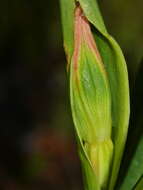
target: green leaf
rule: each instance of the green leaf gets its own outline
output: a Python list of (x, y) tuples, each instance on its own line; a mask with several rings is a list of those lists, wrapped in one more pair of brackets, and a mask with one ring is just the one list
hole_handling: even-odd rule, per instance
[(143, 190), (143, 177), (142, 177), (137, 184), (135, 188), (135, 190)]
[(114, 189), (114, 187), (117, 177), (124, 148), (126, 140), (128, 128), (129, 116), (129, 93), (128, 80), (128, 76), (125, 61), (121, 51), (119, 47), (115, 41), (109, 36), (108, 38), (103, 37), (100, 33), (96, 32), (95, 31), (95, 36), (99, 50), (106, 68), (107, 73), (108, 73), (111, 92), (112, 106), (112, 137), (114, 144), (114, 150), (113, 167), (112, 167), (109, 189)]
[[(131, 114), (130, 125), (127, 143), (125, 152), (124, 157), (123, 163), (121, 169), (120, 176), (119, 178), (117, 187), (120, 187), (122, 183), (128, 185), (128, 182), (126, 182), (126, 178), (128, 178), (129, 184), (132, 183), (132, 188), (136, 183), (136, 174), (135, 177), (135, 178), (131, 175), (133, 175), (133, 172), (130, 176), (129, 173), (128, 169), (129, 169), (129, 171), (132, 166), (133, 161), (135, 158), (135, 154), (137, 154), (137, 150), (140, 145), (141, 142), (140, 142), (143, 137), (143, 119), (142, 115), (143, 111), (143, 106), (142, 108), (143, 101), (142, 96), (143, 98), (143, 87), (142, 83), (143, 75), (142, 76), (143, 70), (143, 65), (141, 62), (140, 67), (140, 68), (137, 74), (133, 90), (131, 94), (131, 101), (132, 99), (131, 106), (131, 110), (132, 110)], [(139, 170), (140, 169), (142, 169), (142, 160), (140, 164)], [(139, 174), (138, 171), (136, 173), (136, 170), (134, 174), (138, 173), (138, 174), (141, 175), (143, 173), (143, 169), (142, 172)], [(129, 178), (133, 178), (133, 182), (132, 179)]]
[(62, 25), (63, 31), (64, 46), (67, 58), (68, 63), (70, 62), (73, 51), (74, 43), (74, 17), (75, 1), (73, 0), (60, 0), (61, 14)]
[(129, 190), (133, 188), (143, 174), (143, 135), (139, 142), (138, 146), (134, 155), (132, 159), (131, 163), (124, 180), (120, 188), (120, 190), (125, 190), (129, 189)]

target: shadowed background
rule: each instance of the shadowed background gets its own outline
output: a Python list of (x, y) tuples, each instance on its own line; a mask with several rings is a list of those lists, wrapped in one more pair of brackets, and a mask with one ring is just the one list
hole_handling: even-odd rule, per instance
[[(68, 88), (66, 70), (66, 64), (64, 52), (62, 44), (62, 33), (60, 19), (60, 15), (59, 0), (54, 0), (50, 1), (46, 0), (36, 1), (38, 0), (6, 0), (0, 2), (0, 189), (5, 190), (74, 190), (82, 190), (81, 170), (76, 150), (74, 135), (73, 125), (70, 114), (68, 95)], [(102, 0), (99, 2), (104, 19), (109, 33), (113, 35), (121, 46), (127, 61), (129, 71), (131, 88), (132, 90), (137, 71), (143, 66), (140, 64), (143, 53), (143, 10), (142, 12), (143, 2), (140, 0), (135, 1), (131, 0), (121, 0), (117, 2), (113, 0), (108, 1)], [(141, 88), (143, 80), (142, 73), (139, 71), (138, 91), (134, 93), (135, 101), (133, 99), (133, 106), (136, 106), (136, 117), (143, 113), (140, 108), (141, 102), (137, 104), (136, 102), (142, 101), (141, 94), (143, 94)]]

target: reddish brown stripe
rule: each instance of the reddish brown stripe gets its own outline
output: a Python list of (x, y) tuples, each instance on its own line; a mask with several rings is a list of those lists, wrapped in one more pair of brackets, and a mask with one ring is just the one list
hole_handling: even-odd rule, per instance
[(81, 16), (82, 12), (81, 8), (78, 6), (75, 11), (75, 24), (74, 39), (75, 44), (74, 49), (73, 60), (74, 64), (74, 68), (76, 71), (77, 67), (78, 59), (81, 43), (82, 30), (81, 32), (82, 21)]

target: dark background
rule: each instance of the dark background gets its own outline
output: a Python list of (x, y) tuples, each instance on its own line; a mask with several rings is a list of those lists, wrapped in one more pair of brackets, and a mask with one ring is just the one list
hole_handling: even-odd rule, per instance
[[(62, 44), (62, 33), (60, 19), (59, 0), (5, 0), (0, 2), (0, 190), (53, 190), (82, 190), (82, 184), (80, 166), (76, 151), (73, 127), (70, 112), (68, 97), (68, 88), (66, 72), (66, 64), (64, 52)], [(112, 0), (109, 1), (101, 0), (100, 3), (101, 10), (109, 33), (113, 35), (121, 46), (128, 64), (131, 91), (132, 91), (137, 72), (143, 66), (140, 64), (143, 54), (143, 1), (139, 0), (122, 0), (118, 1)], [(139, 100), (137, 97), (141, 94), (140, 90), (143, 83), (142, 72), (140, 72), (138, 91), (133, 97), (136, 97), (136, 101), (142, 100), (142, 95)], [(136, 114), (138, 117), (140, 109), (138, 103)]]

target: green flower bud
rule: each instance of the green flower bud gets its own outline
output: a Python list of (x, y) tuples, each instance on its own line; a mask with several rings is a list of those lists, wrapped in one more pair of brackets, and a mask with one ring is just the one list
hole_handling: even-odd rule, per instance
[(73, 117), (74, 122), (77, 133), (86, 155), (87, 155), (88, 159), (91, 164), (100, 187), (106, 187), (109, 174), (113, 151), (113, 144), (111, 138), (111, 131), (112, 127), (111, 120), (111, 100), (109, 83), (106, 71), (105, 70), (103, 62), (97, 47), (91, 31), (90, 26), (82, 11), (80, 7), (78, 6), (75, 11), (74, 49), (70, 67), (70, 87), (71, 105)]

